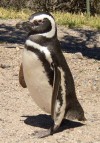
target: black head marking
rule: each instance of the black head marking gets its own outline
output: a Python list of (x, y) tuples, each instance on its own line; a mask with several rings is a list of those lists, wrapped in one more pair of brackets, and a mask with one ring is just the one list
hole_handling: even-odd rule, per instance
[(35, 20), (31, 23), (30, 24), (29, 29), (30, 31), (28, 35), (40, 34), (50, 31), (52, 28), (50, 20), (46, 18), (45, 18), (41, 20)]
[(29, 19), (29, 20), (25, 22), (24, 21), (22, 25), (23, 29), (27, 31), (28, 32), (28, 36), (33, 35), (37, 35), (35, 34), (41, 35), (48, 38), (51, 38), (57, 35), (57, 31), (55, 21), (53, 17), (50, 13), (46, 12), (38, 12), (33, 14), (32, 14)]

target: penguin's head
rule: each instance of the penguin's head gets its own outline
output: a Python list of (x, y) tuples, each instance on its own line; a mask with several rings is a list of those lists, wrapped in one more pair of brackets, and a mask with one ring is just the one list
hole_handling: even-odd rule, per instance
[[(46, 12), (39, 12), (32, 14), (29, 19), (28, 21), (24, 22), (21, 23), (22, 28), (28, 32), (28, 35), (34, 35), (36, 34), (44, 36), (48, 38), (51, 38), (55, 36), (57, 32), (56, 27), (55, 21), (52, 15)], [(19, 26), (18, 24), (17, 28)]]

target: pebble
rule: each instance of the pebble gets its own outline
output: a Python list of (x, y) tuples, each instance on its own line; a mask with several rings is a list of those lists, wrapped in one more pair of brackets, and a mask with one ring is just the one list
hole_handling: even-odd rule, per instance
[(16, 47), (16, 51), (19, 51), (19, 47)]
[(0, 68), (5, 69), (6, 68), (10, 68), (11, 66), (10, 65), (0, 64)]
[(78, 52), (76, 53), (75, 54), (78, 59), (83, 59), (83, 57), (82, 53)]

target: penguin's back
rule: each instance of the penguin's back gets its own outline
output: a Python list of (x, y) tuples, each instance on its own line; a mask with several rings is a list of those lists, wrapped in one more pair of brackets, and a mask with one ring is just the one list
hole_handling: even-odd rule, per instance
[(51, 113), (51, 107), (52, 91), (52, 85), (51, 85), (49, 80), (45, 69), (42, 62), (39, 58), (37, 54), (29, 50), (28, 51), (25, 47), (23, 55), (23, 68), (25, 81), (27, 86), (30, 93), (30, 94), (38, 106), (46, 112), (49, 113)]

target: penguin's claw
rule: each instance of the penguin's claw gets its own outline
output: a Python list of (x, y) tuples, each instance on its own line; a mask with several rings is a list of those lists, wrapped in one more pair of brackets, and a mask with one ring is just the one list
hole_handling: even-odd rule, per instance
[(44, 138), (50, 136), (51, 134), (52, 136), (51, 131), (49, 128), (48, 130), (40, 131), (35, 131), (35, 133), (34, 133), (36, 137), (40, 138)]

